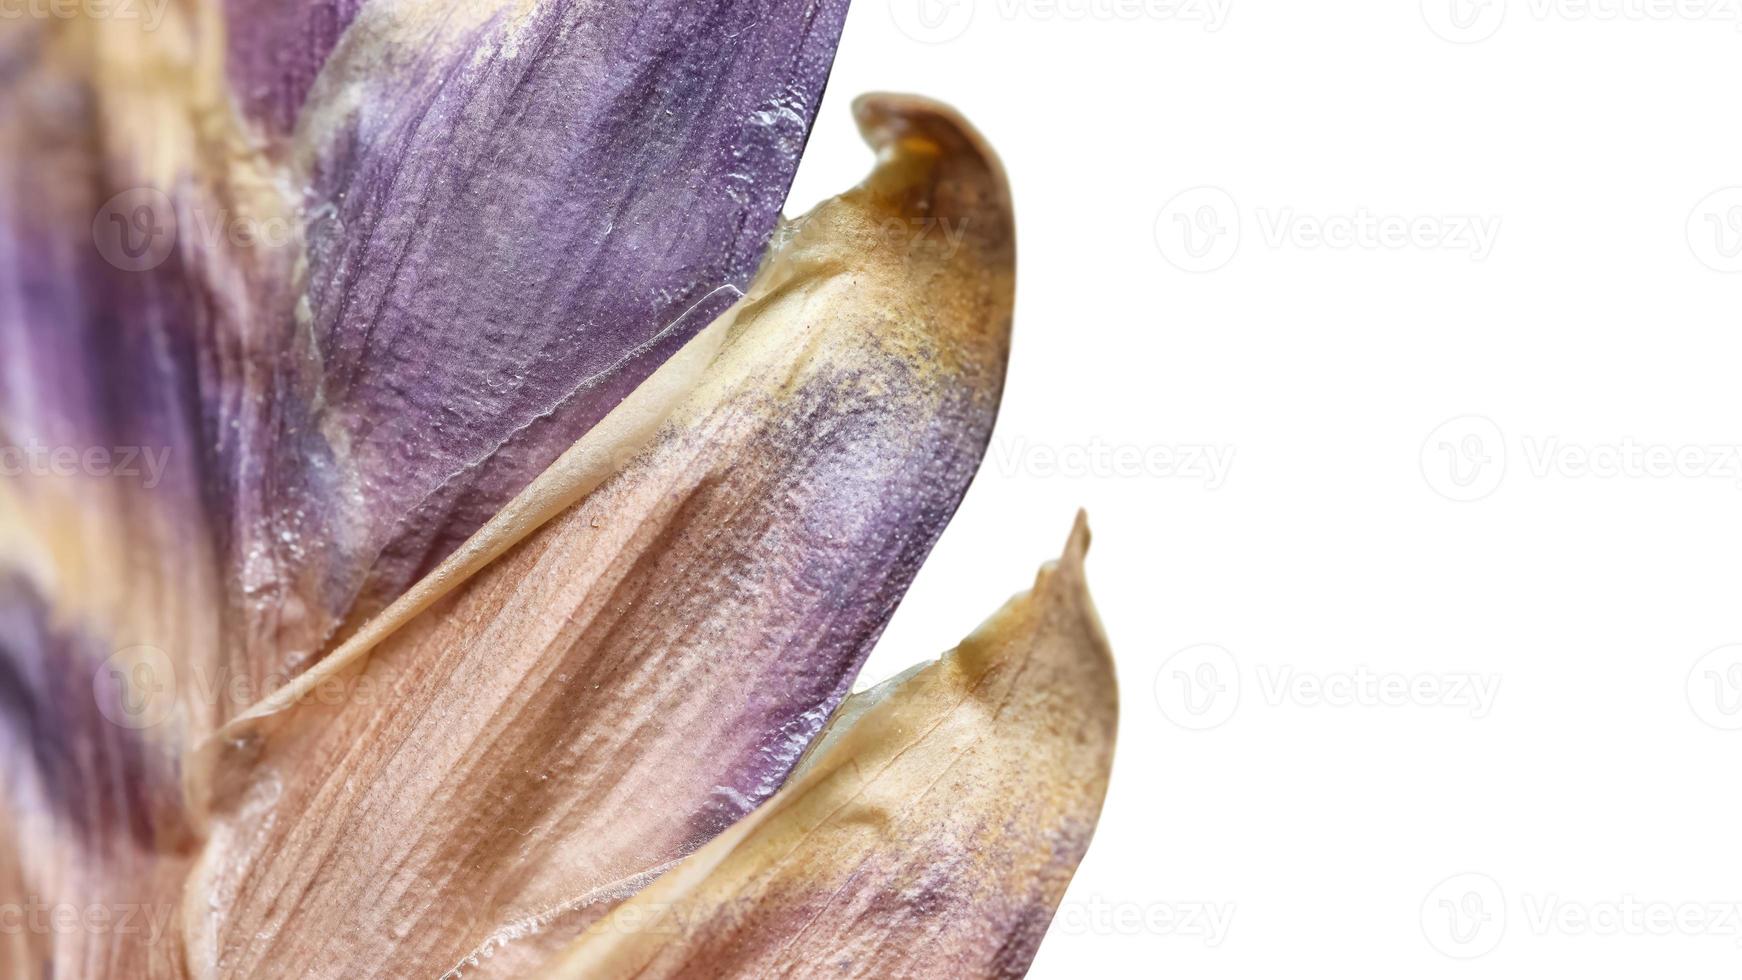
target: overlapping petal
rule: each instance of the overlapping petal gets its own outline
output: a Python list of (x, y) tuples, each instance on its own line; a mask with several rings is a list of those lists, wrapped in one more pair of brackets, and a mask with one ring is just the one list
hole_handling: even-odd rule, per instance
[[(10, 447), (104, 451), (144, 449), (167, 457), (167, 472), (113, 508), (72, 494), (68, 506), (131, 555), (163, 554), (189, 604), (211, 622), (153, 638), (191, 672), (268, 691), (314, 663), (334, 640), (435, 566), (740, 294), (760, 261), (822, 95), (846, 0), (442, 2), (386, 0), (360, 5), (232, 4), (230, 24), (211, 0), (172, 0), (158, 22), (103, 18), (7, 21), (0, 62), (8, 81), (0, 123), (7, 191), (0, 193), (0, 340), (7, 350), (0, 441)], [(14, 495), (21, 536), (53, 522), (56, 500), (36, 492)], [(128, 609), (101, 608), (102, 630), (114, 633)], [(39, 542), (34, 549), (59, 561), (69, 549)]]
[[(253, 664), (293, 668), (328, 639), (335, 620), (374, 613), (447, 555), (741, 293), (763, 254), (808, 134), (845, 14), (846, 0), (445, 2), (402, 0), (362, 6), (309, 91), (291, 147), (309, 258), (288, 374), (263, 439), (268, 456), (249, 497), (264, 501), (257, 519), (238, 518), (242, 550), (263, 549), (256, 601), (247, 607)], [(284, 615), (284, 600), (311, 596), (308, 622)], [(287, 582), (297, 585), (290, 596), (268, 591)]]
[(853, 698), (782, 792), (603, 920), (540, 974), (545, 980), (617, 980), (623, 978), (796, 976), (937, 978), (1023, 976), (1086, 848), (1105, 794), (1115, 740), (1117, 697), (1111, 655), (1083, 579), (1088, 530), (1080, 518), (1061, 561), (1042, 569), (1031, 591), (1015, 598), (945, 658)]
[[(344, 627), (391, 600), (500, 507), (731, 301), (758, 264), (821, 94), (846, 6), (844, 0), (653, 2), (251, 4), (177, 0), (131, 6), (146, 17), (7, 18), (0, 25), (0, 603), (9, 628), (0, 634), (1, 792), (10, 811), (5, 897), (80, 906), (173, 902), (197, 843), (206, 776), (184, 765), (188, 748), (318, 660)], [(111, 929), (57, 934), (46, 944), (55, 969), (72, 976), (177, 968), (178, 946)]]
[[(811, 749), (980, 464), (1001, 393), (1014, 288), (1014, 233), (1003, 171), (978, 136), (946, 107), (910, 97), (870, 96), (855, 108), (879, 164), (864, 185), (775, 231), (775, 221), (827, 76), (846, 0), (318, 0), (172, 0), (150, 28), (109, 19), (13, 23), (1, 40), (0, 150), (0, 447), (27, 452), (26, 472), (0, 474), (0, 900), (128, 913), (134, 929), (78, 930), (0, 941), (0, 969), (40, 976), (517, 976), (588, 934), (573, 962), (685, 972), (692, 952), (725, 941), (734, 970), (785, 969), (829, 947), (856, 970), (905, 942), (913, 972), (1021, 973), (1092, 828), (1111, 742), (1111, 681), (1080, 583), (1081, 533), (1062, 567), (952, 657), (876, 698), (855, 698)], [(860, 789), (913, 801), (899, 841), (859, 832), (887, 810), (803, 824), (825, 845), (802, 876), (776, 866), (752, 886), (745, 865), (879, 758), (890, 764)], [(675, 953), (596, 939), (612, 910), (655, 881), (696, 923)], [(1014, 731), (1040, 740), (1033, 806), (1000, 811), (991, 797)], [(822, 891), (866, 914), (791, 932)], [(935, 785), (961, 763), (962, 811), (946, 815)], [(719, 898), (760, 910), (722, 930)], [(922, 872), (914, 841), (954, 855)], [(1034, 695), (1032, 677), (1059, 684), (1063, 700)]]
[(301, 698), (233, 735), (210, 844), (191, 891), (218, 907), (189, 949), (199, 973), (254, 975), (278, 962), (318, 963), (344, 977), (418, 975), (450, 969), (502, 976), (536, 963), (619, 900), (744, 815), (778, 788), (840, 699), (971, 479), (988, 440), (1002, 382), (1014, 285), (1014, 243), (1007, 190), (995, 159), (951, 112), (930, 103), (890, 97), (861, 101), (858, 114), (880, 162), (870, 180), (787, 228), (746, 299), (687, 348), (718, 351), (645, 449), (574, 506), (371, 649), (341, 654), (310, 675)]

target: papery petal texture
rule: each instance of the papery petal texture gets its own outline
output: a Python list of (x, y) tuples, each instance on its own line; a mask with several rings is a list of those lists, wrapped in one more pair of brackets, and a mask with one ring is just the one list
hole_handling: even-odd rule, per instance
[[(269, 439), (276, 468), (259, 474), (265, 509), (251, 543), (276, 551), (267, 579), (297, 581), (337, 615), (374, 613), (461, 543), (675, 351), (736, 299), (759, 263), (807, 137), (844, 17), (846, 0), (656, 0), (652, 2), (430, 3), (365, 4), (340, 40), (310, 92), (293, 143), (294, 171), (303, 182), (308, 264), (294, 361)], [(281, 602), (253, 605), (250, 633), (288, 659), (317, 648), (330, 634), (324, 616), (305, 626), (280, 618)], [(332, 542), (325, 555), (307, 553), (308, 541)]]
[[(0, 23), (0, 622), (0, 798), (7, 810), (0, 879), (5, 895), (82, 907), (176, 909), (188, 864), (200, 853), (207, 774), (186, 764), (188, 749), (319, 659), (352, 623), (394, 599), (607, 413), (740, 293), (763, 253), (822, 92), (846, 7), (844, 0), (413, 2), (310, 4), (173, 0), (133, 6), (148, 17), (5, 18)], [(14, 945), (33, 976), (180, 975), (180, 919), (154, 932), (80, 930)], [(189, 896), (190, 930), (207, 914), (202, 896)]]
[(868, 182), (784, 229), (747, 296), (661, 368), (650, 384), (696, 360), (705, 367), (651, 439), (589, 495), (375, 645), (324, 661), (302, 698), (227, 735), (210, 841), (192, 888), (206, 914), (189, 938), (196, 974), (258, 976), (295, 962), (326, 976), (513, 975), (541, 962), (606, 911), (774, 794), (833, 710), (973, 477), (989, 438), (1004, 377), (1014, 288), (1014, 232), (1003, 171), (979, 138), (946, 107), (908, 97), (869, 97), (856, 110), (880, 161)]
[[(174, 705), (173, 697), (150, 683), (166, 679), (163, 652), (144, 647), (110, 653), (107, 641), (55, 620), (50, 607), (32, 583), (15, 575), (0, 574), (0, 633), (9, 656), (0, 660), (0, 831), (0, 906), (7, 918), (0, 936), (0, 977), (173, 975), (175, 898), (196, 842), (185, 816), (173, 758), (142, 737), (138, 727), (158, 722)], [(143, 672), (144, 700), (130, 706), (123, 680)]]
[[(82, 451), (145, 446), (170, 458), (155, 493), (125, 502), (123, 521), (146, 509), (151, 533), (127, 554), (174, 553), (168, 563), (192, 572), (185, 599), (211, 620), (200, 634), (150, 638), (213, 683), (267, 691), (310, 666), (346, 629), (391, 601), (446, 556), (741, 293), (763, 254), (823, 92), (846, 0), (577, 0), (302, 4), (176, 0), (161, 7), (161, 23), (110, 18), (8, 22), (0, 60), (9, 80), (0, 111), (8, 190), (0, 193), (0, 336), (8, 391), (0, 399), (0, 442)], [(22, 526), (43, 525), (41, 494), (22, 494)], [(71, 511), (103, 513), (75, 498)]]
[(1023, 977), (1089, 841), (1108, 785), (1116, 731), (1117, 695), (1110, 651), (1083, 581), (1088, 532), (1080, 519), (1061, 561), (1042, 570), (1031, 591), (1016, 598), (943, 659), (851, 699), (800, 770), (777, 796), (602, 920), (540, 975), (546, 980), (613, 980), (630, 977)]
[[(192, 71), (171, 67), (177, 57), (115, 23), (10, 18), (0, 25), (0, 333), (0, 807), (5, 810), (0, 847), (0, 904), (27, 911), (4, 963), (6, 976), (143, 976), (175, 962), (172, 920), (182, 876), (196, 846), (195, 830), (183, 805), (181, 748), (214, 724), (209, 706), (176, 702), (176, 682), (217, 663), (222, 589), (213, 553), (198, 459), (203, 438), (192, 393), (204, 361), (194, 352), (209, 323), (194, 297), (203, 287), (174, 255), (160, 274), (137, 274), (104, 260), (103, 211), (111, 186), (133, 187), (143, 169), (173, 170), (161, 156), (142, 157), (123, 167), (110, 158), (148, 131), (192, 143), (185, 109), (205, 97)], [(45, 917), (78, 915), (73, 929)]]

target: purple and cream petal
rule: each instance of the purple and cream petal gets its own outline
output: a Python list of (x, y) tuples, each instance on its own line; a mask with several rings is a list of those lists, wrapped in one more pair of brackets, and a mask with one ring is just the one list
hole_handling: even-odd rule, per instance
[[(977, 136), (943, 106), (885, 96), (860, 103), (859, 117), (880, 161), (868, 182), (788, 227), (745, 299), (692, 342), (718, 350), (647, 446), (590, 494), (284, 710), (227, 741), (210, 842), (191, 889), (216, 911), (190, 939), (195, 971), (252, 975), (278, 961), (320, 962), (345, 977), (425, 975), (511, 976), (538, 964), (611, 908), (775, 793), (833, 711), (970, 482), (988, 442), (1004, 376), (1014, 285), (1014, 234), (1003, 172)], [(922, 218), (954, 234), (913, 234)]]
[[(349, 623), (389, 603), (618, 404), (746, 286), (774, 226), (830, 66), (846, 0), (748, 0), (627, 2), (283, 4), (176, 0), (147, 5), (151, 18), (23, 18), (0, 23), (0, 562), (1, 804), (0, 887), (78, 905), (175, 907), (202, 828), (208, 774), (189, 767), (185, 751), (315, 662)], [(51, 975), (182, 975), (179, 930), (161, 944), (112, 931), (50, 942)], [(8, 947), (28, 960), (41, 944)]]
[(0, 126), (9, 190), (0, 193), (0, 342), (8, 387), (0, 403), (0, 440), (91, 449), (137, 443), (171, 451), (179, 547), (218, 587), (219, 632), (197, 643), (219, 680), (267, 691), (316, 663), (331, 644), (427, 574), (742, 292), (765, 250), (827, 79), (846, 0), (422, 2), (304, 4), (176, 2), (151, 6), (161, 20), (94, 19), (8, 22), (0, 62), (9, 79)]
[(275, 594), (245, 604), (252, 663), (299, 669), (324, 647), (338, 625), (374, 614), (439, 563), (739, 295), (761, 259), (810, 130), (845, 14), (846, 0), (664, 0), (560, 3), (374, 3), (358, 11), (309, 89), (294, 136), (292, 174), (306, 247), (305, 279), (286, 318), (283, 367), (256, 433), (265, 452), (243, 498), (262, 501), (259, 514), (236, 514), (232, 565), (250, 563), (256, 589), (293, 588), (314, 606), (298, 621)]

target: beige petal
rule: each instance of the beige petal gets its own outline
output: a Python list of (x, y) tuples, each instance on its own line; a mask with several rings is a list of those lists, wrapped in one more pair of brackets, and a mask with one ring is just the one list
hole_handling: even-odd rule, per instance
[[(461, 570), (405, 608), (314, 672), (301, 697), (249, 716), (222, 754), (208, 843), (183, 905), (192, 974), (259, 977), (287, 967), (333, 978), (519, 974), (545, 960), (612, 906), (772, 796), (830, 715), (973, 476), (989, 438), (1002, 384), (1014, 287), (1014, 235), (1002, 171), (982, 142), (947, 108), (912, 98), (878, 97), (857, 106), (879, 164), (868, 182), (787, 228), (744, 300), (694, 342), (718, 346), (694, 385), (660, 421), (649, 446), (621, 465), (564, 471), (612, 474), (574, 506), (532, 531), (549, 509), (531, 499), (508, 531), (533, 533), (467, 579)], [(461, 553), (493, 557), (501, 541)]]
[(1115, 740), (1117, 697), (1110, 651), (1086, 590), (1082, 565), (1089, 535), (1080, 517), (1062, 560), (1041, 570), (1032, 591), (1016, 598), (943, 659), (849, 701), (816, 749), (780, 794), (600, 922), (542, 973), (546, 980), (634, 977), (1021, 977), (1025, 972), (1091, 836), (1106, 788)]

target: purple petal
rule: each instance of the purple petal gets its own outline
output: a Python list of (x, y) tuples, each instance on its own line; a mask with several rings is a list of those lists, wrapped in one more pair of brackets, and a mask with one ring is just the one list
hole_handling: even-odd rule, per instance
[[(341, 629), (379, 610), (452, 551), (734, 298), (755, 270), (802, 151), (845, 15), (846, 0), (553, 0), (527, 8), (389, 2), (300, 5), (234, 0), (226, 76), (234, 89), (214, 92), (189, 53), (202, 35), (174, 14), (155, 32), (109, 37), (117, 24), (31, 23), (0, 43), (0, 68), (10, 79), (0, 124), (11, 190), (0, 199), (0, 348), (8, 387), (0, 397), (0, 441), (92, 448), (143, 445), (172, 450), (173, 469), (154, 501), (184, 523), (183, 560), (212, 567), (224, 593), (221, 673), (266, 688), (314, 663)], [(88, 49), (75, 42), (85, 28), (111, 42)], [(243, 108), (238, 130), (211, 99)]]
[(232, 734), (208, 852), (192, 888), (223, 899), (198, 957), (245, 976), (285, 961), (317, 961), (348, 977), (434, 975), (460, 964), (468, 976), (519, 976), (619, 901), (776, 792), (841, 698), (969, 484), (988, 442), (1002, 387), (1014, 293), (1014, 234), (1002, 169), (953, 112), (918, 100), (883, 97), (860, 103), (860, 119), (880, 164), (866, 184), (825, 204), (787, 230), (743, 301), (661, 371), (708, 347), (707, 367), (644, 450), (602, 485), (375, 647), (363, 667), (328, 674), (336, 657), (302, 678), (323, 680), (301, 701)]
[[(666, 1), (653, 3), (547, 3), (518, 19), (503, 13), (466, 27), (382, 6), (364, 8), (311, 93), (297, 141), (307, 186), (308, 332), (261, 436), (274, 447), (271, 464), (244, 492), (262, 495), (266, 512), (242, 529), (241, 552), (273, 551), (282, 581), (298, 580), (304, 561), (318, 566), (312, 588), (331, 612), (374, 612), (447, 555), (731, 300), (755, 269), (802, 150), (841, 27), (845, 0)], [(269, 636), (290, 663), (324, 643), (329, 620), (284, 624), (269, 603), (253, 608), (250, 635)], [(337, 545), (324, 555), (306, 558), (309, 540)]]

